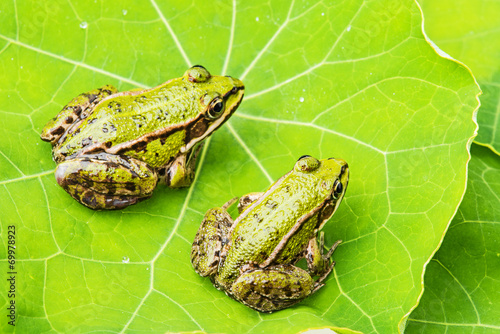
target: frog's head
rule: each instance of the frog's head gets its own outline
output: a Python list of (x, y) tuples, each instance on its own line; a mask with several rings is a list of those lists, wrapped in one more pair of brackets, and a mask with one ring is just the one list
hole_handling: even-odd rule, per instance
[(185, 72), (183, 79), (192, 83), (193, 95), (198, 98), (197, 115), (191, 124), (186, 130), (186, 145), (183, 151), (188, 151), (195, 145), (207, 137), (224, 123), (234, 112), (242, 101), (244, 93), (244, 86), (243, 82), (235, 78), (228, 76), (212, 76), (203, 66), (195, 65)]
[(321, 222), (319, 228), (333, 215), (343, 198), (348, 185), (349, 173), (349, 168), (347, 162), (341, 159), (332, 158), (319, 160), (310, 156), (306, 155), (299, 158), (294, 167), (294, 172), (306, 173), (310, 174), (317, 179), (318, 189), (319, 193), (323, 194), (325, 199), (322, 205), (320, 216)]

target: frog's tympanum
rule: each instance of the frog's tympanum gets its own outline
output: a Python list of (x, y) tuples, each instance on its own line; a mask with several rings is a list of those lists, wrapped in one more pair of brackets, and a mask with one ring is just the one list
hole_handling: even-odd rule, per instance
[[(273, 184), (264, 193), (251, 193), (239, 199), (239, 215), (234, 221), (226, 210), (236, 199), (231, 200), (222, 207), (208, 210), (192, 244), (191, 261), (197, 273), (203, 276), (209, 276), (214, 286), (246, 305), (261, 312), (273, 312), (290, 306), (301, 301), (322, 287), (326, 278), (333, 268), (334, 262), (329, 259), (340, 241), (332, 246), (328, 252), (324, 254), (324, 240), (322, 231), (317, 241), (318, 232), (335, 211), (341, 202), (347, 188), (349, 172), (347, 163), (343, 160), (334, 158), (318, 160), (310, 156), (303, 156), (296, 163), (293, 169)], [(294, 265), (300, 258), (306, 258), (307, 271)]]
[(80, 95), (63, 108), (61, 112), (44, 127), (40, 138), (51, 143), (53, 159), (58, 165), (55, 174), (57, 182), (76, 200), (93, 209), (120, 209), (151, 196), (157, 182), (162, 182), (172, 188), (189, 186), (193, 180), (197, 154), (200, 150), (203, 140), (224, 123), (236, 109), (243, 98), (244, 86), (240, 80), (225, 76), (212, 76), (203, 66), (194, 66), (186, 71), (184, 75), (151, 89), (119, 92), (113, 86), (105, 86)]

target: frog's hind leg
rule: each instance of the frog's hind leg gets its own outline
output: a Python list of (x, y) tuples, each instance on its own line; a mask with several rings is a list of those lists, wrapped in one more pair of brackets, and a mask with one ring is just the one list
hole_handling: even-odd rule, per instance
[(88, 112), (103, 99), (117, 92), (116, 88), (110, 85), (107, 85), (79, 95), (68, 103), (56, 116), (46, 124), (41, 133), (41, 139), (45, 141), (50, 142), (54, 145), (67, 131), (71, 126), (80, 120), (85, 118), (88, 116)]
[(236, 199), (232, 199), (221, 208), (214, 208), (207, 211), (194, 239), (191, 250), (191, 262), (196, 272), (203, 277), (216, 274), (221, 257), (221, 251), (223, 246), (228, 242), (229, 230), (233, 223), (231, 216), (226, 212), (226, 204), (233, 202)]
[(315, 282), (308, 272), (298, 267), (288, 264), (282, 264), (247, 271), (242, 273), (232, 285), (231, 292), (237, 300), (250, 307), (261, 312), (271, 312), (283, 309), (300, 302), (314, 292)]
[(92, 154), (65, 161), (57, 166), (55, 174), (57, 182), (74, 198), (84, 205), (93, 209), (120, 209), (150, 197), (157, 183), (157, 174), (143, 162), (138, 160), (105, 153)]

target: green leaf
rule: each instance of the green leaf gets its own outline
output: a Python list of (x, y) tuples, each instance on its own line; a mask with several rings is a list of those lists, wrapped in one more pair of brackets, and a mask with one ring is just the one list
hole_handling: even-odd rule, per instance
[(500, 333), (500, 291), (498, 287), (500, 283), (500, 204), (500, 162), (497, 155), (487, 148), (474, 145), (469, 170), (468, 188), (457, 213), (451, 224), (441, 247), (427, 267), (425, 275), (425, 291), (418, 307), (411, 313), (405, 333)]
[[(93, 2), (56, 0), (37, 2), (8, 0), (0, 4), (0, 126), (4, 138), (0, 143), (0, 210), (2, 244), (0, 262), (7, 268), (7, 226), (16, 226), (16, 331), (33, 333), (202, 331), (209, 332), (296, 332), (310, 328), (341, 327), (363, 332), (396, 332), (422, 293), (423, 268), (439, 245), (464, 193), (469, 144), (477, 129), (473, 119), (479, 90), (468, 70), (456, 62), (439, 57), (423, 38), (419, 8), (413, 0), (314, 2), (299, 1), (149, 1)], [(49, 145), (39, 140), (41, 127), (78, 93), (109, 83), (121, 90), (155, 85), (181, 74), (192, 64), (203, 64), (214, 74), (229, 74), (245, 81), (247, 95), (234, 117), (211, 137), (202, 152), (194, 185), (186, 190), (173, 190), (159, 186), (152, 198), (122, 211), (94, 212), (74, 201), (55, 183)], [(342, 157), (350, 163), (351, 178), (345, 201), (324, 229), (328, 245), (341, 238), (343, 242), (333, 256), (337, 263), (324, 288), (297, 306), (272, 314), (260, 314), (231, 299), (193, 271), (189, 259), (191, 242), (206, 210), (251, 191), (261, 191), (291, 168), (298, 157), (305, 154), (321, 157)], [(2, 310), (12, 299), (0, 289)], [(0, 327), (6, 333), (14, 330), (3, 318)], [(5, 282), (7, 271), (2, 269), (0, 278)]]
[(500, 154), (500, 106), (500, 24), (498, 17), (500, 10), (500, 2), (493, 0), (443, 0), (439, 1), (425, 0), (418, 0), (422, 7), (425, 19), (425, 30), (429, 37), (444, 51), (453, 57), (463, 62), (471, 69), (483, 92), (481, 96), (481, 106), (478, 112), (477, 118), (480, 128), (479, 134), (475, 139), (476, 143), (487, 146)]

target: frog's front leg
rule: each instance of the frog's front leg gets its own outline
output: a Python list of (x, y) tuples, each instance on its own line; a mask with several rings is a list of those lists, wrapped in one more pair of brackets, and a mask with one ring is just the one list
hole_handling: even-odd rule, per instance
[(233, 220), (226, 210), (237, 198), (228, 201), (222, 208), (214, 208), (207, 211), (194, 239), (191, 251), (191, 262), (196, 272), (203, 277), (215, 275), (219, 266), (221, 249), (228, 242), (229, 230), (233, 223)]
[(332, 270), (336, 262), (330, 260), (333, 253), (337, 247), (342, 241), (340, 240), (336, 241), (332, 246), (328, 252), (324, 255), (324, 233), (320, 231), (319, 243), (319, 247), (318, 244), (317, 237), (316, 236), (310, 239), (307, 247), (305, 256), (309, 272), (310, 272), (312, 276), (320, 276), (316, 282), (316, 286), (314, 291), (316, 291), (324, 285), (323, 282)]
[(272, 312), (286, 308), (303, 300), (315, 291), (316, 284), (310, 274), (306, 271), (298, 267), (288, 264), (280, 264), (257, 269), (251, 269), (242, 273), (233, 284), (231, 288), (231, 293), (237, 300), (250, 307), (261, 312)]
[(193, 181), (195, 176), (196, 162), (199, 154), (204, 143), (203, 142), (199, 144), (186, 154), (182, 154), (175, 158), (173, 162), (168, 165), (163, 173), (162, 181), (172, 188), (189, 187)]
[(157, 183), (157, 174), (143, 162), (135, 159), (104, 153), (98, 153), (64, 161), (58, 165), (55, 174), (57, 182), (74, 198), (84, 205), (93, 209), (120, 209), (144, 199), (150, 197)]
[(79, 95), (72, 100), (52, 119), (44, 126), (41, 135), (41, 139), (45, 141), (50, 142), (54, 145), (69, 128), (78, 121), (87, 117), (88, 115), (99, 102), (110, 95), (117, 93), (118, 90), (114, 87), (110, 85), (107, 85)]

